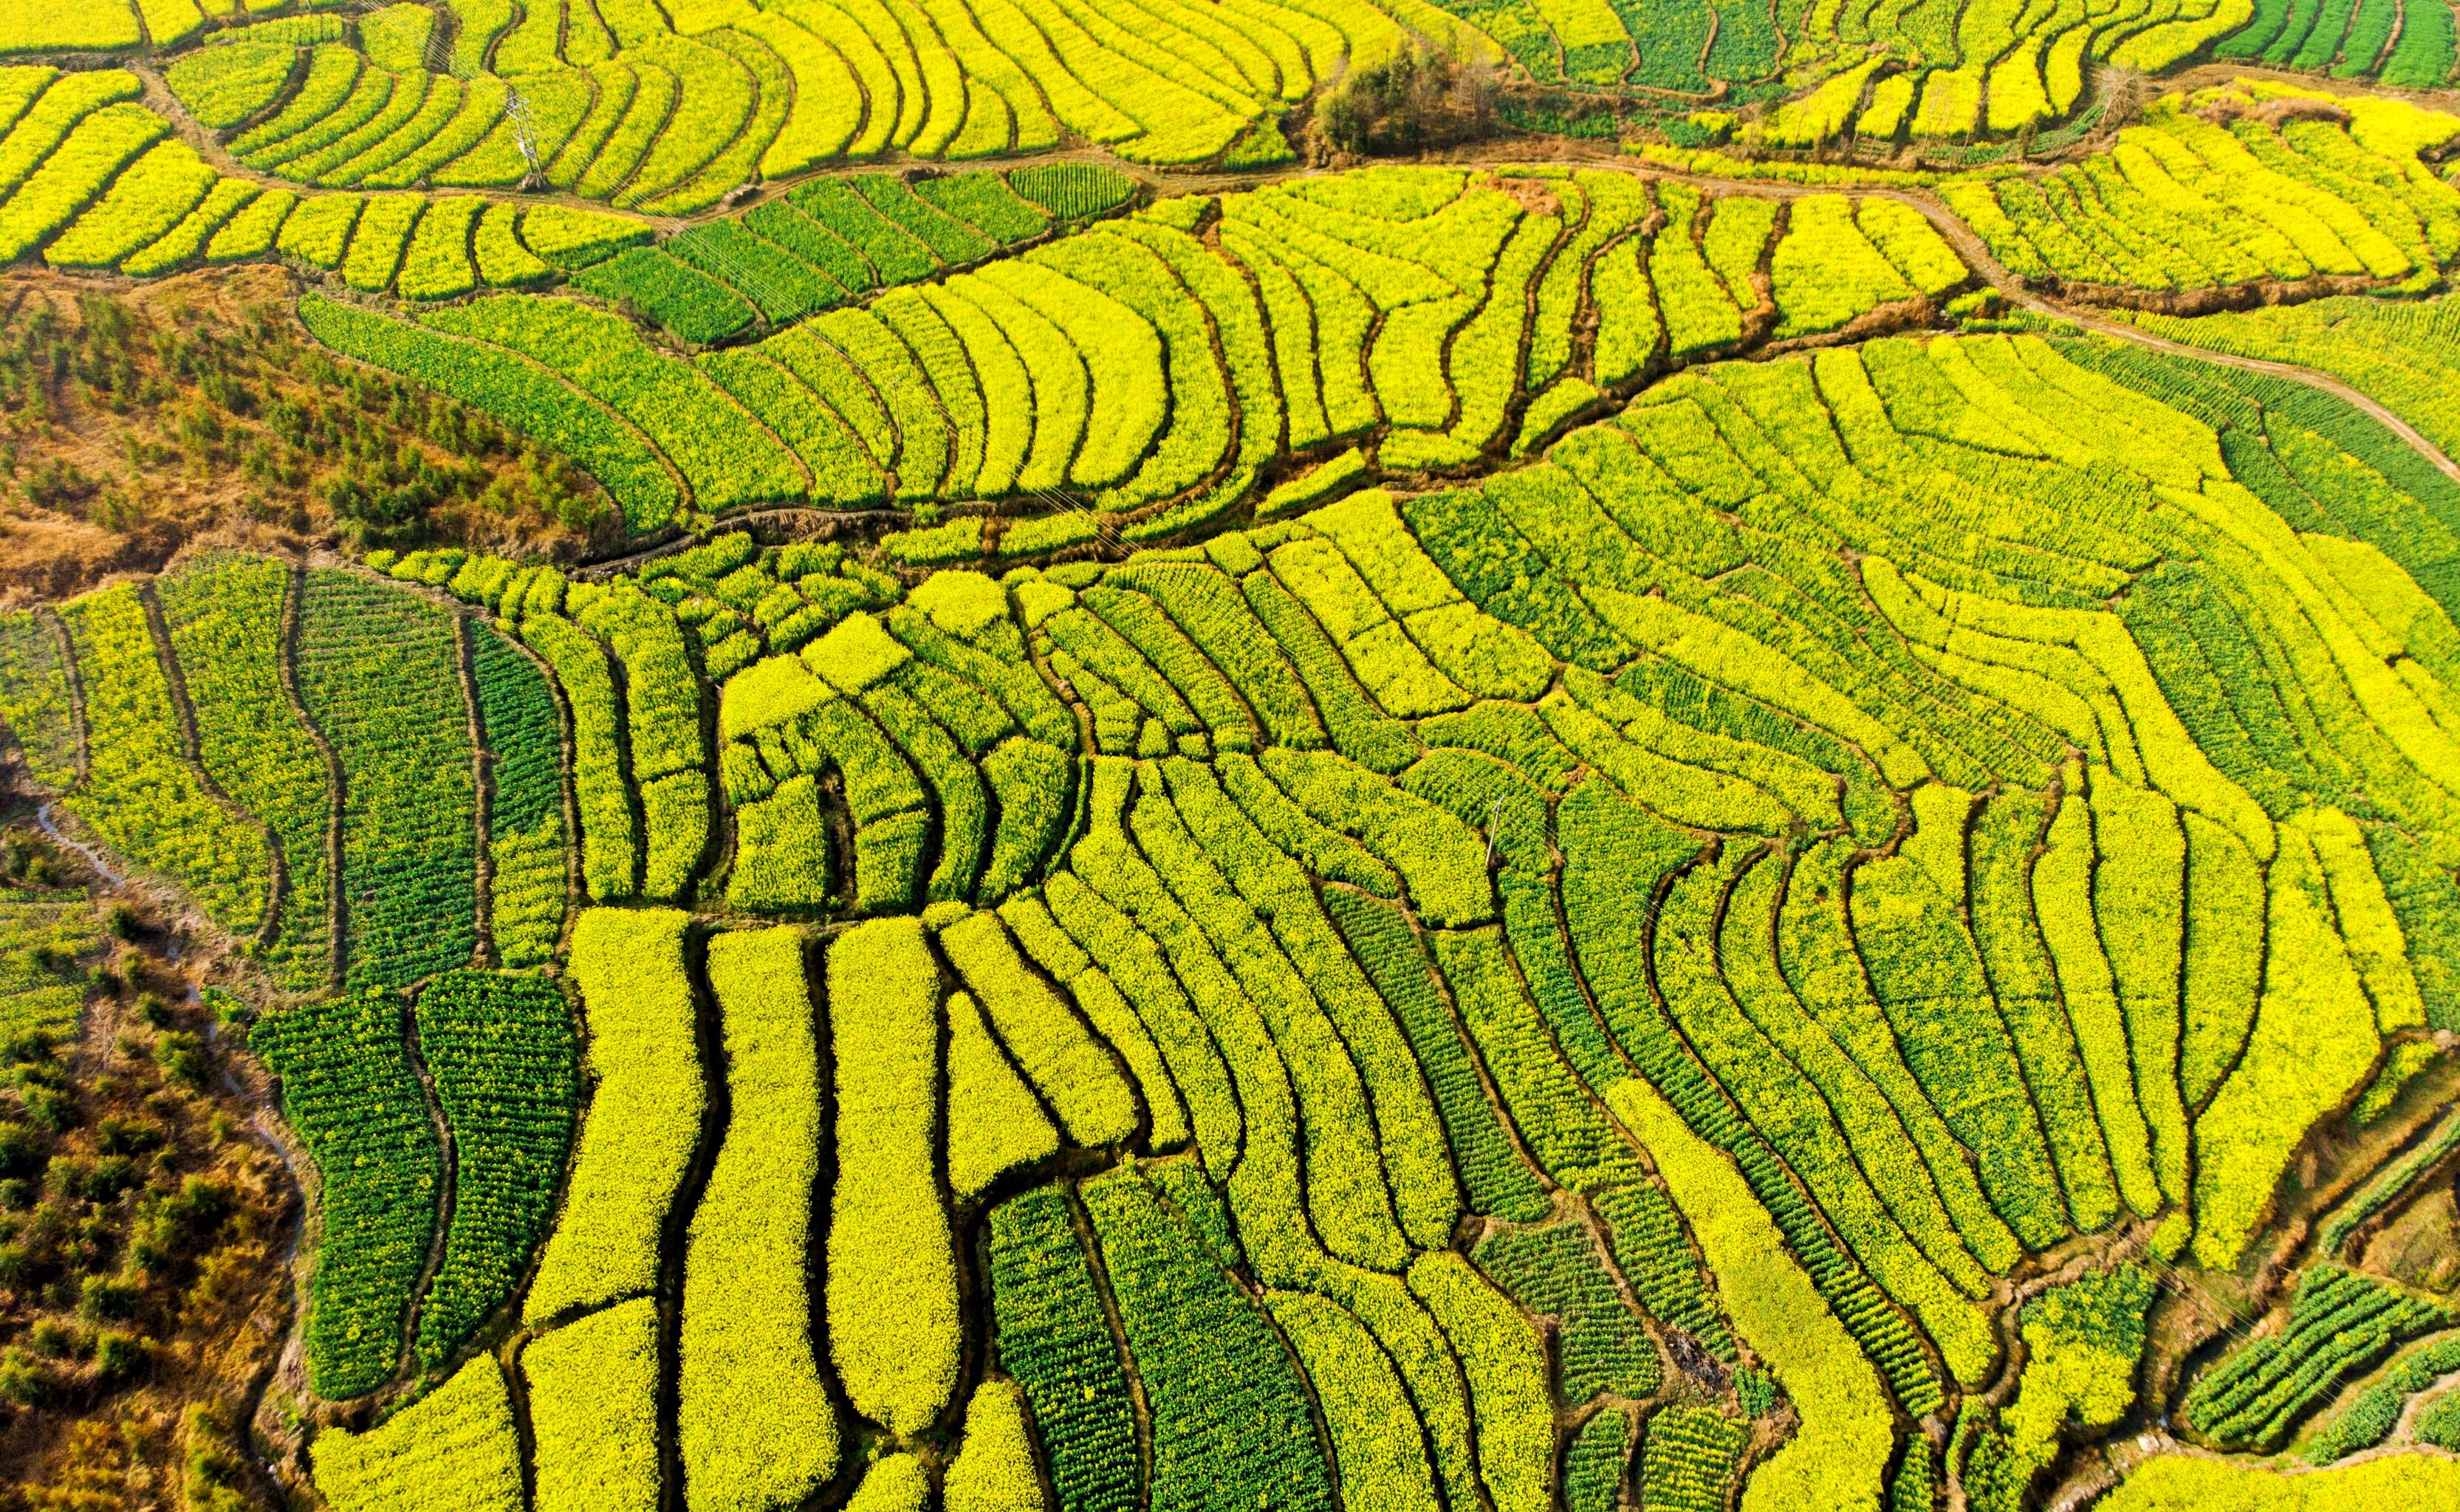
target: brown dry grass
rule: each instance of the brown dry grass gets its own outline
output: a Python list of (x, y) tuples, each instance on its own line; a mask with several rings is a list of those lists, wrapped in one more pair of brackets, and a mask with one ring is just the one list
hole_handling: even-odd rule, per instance
[(458, 404), (333, 357), (295, 320), (296, 278), (284, 267), (259, 265), (200, 271), (142, 285), (17, 269), (0, 275), (0, 605), (68, 597), (117, 574), (156, 571), (196, 538), (283, 546), (451, 543), (568, 559), (610, 547), (621, 537), (615, 511), (587, 478)]
[[(80, 1040), (32, 1060), (19, 1049), (0, 1054), (0, 1121), (35, 1130), (44, 1167), (0, 1190), (0, 1509), (189, 1508), (202, 1512), (270, 1506), (269, 1482), (249, 1463), (237, 1436), (288, 1331), (287, 1260), (298, 1198), (276, 1154), (251, 1128), (256, 1112), (212, 1042), (211, 1011), (190, 996), (189, 970), (171, 956), (176, 940), (137, 911), (129, 938), (88, 964), (109, 967), (108, 986), (90, 995)], [(12, 887), (88, 883), (74, 858), (25, 829), (8, 834)], [(113, 1150), (133, 1151), (137, 1185), (106, 1201), (92, 1201), (75, 1188)], [(159, 1226), (167, 1205), (180, 1193), (211, 1192), (201, 1216), (175, 1230)], [(188, 1035), (206, 1055), (199, 1076), (168, 1069), (161, 1049)], [(96, 1308), (93, 1279), (126, 1285), (122, 1306)], [(45, 1082), (65, 1089), (67, 1108), (38, 1109)], [(107, 1339), (122, 1340), (117, 1372)]]

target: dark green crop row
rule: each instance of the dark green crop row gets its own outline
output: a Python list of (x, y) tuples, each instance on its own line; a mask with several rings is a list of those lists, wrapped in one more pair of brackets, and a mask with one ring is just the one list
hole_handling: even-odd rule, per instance
[(376, 990), (268, 1017), (252, 1028), (250, 1043), (283, 1082), (283, 1113), (303, 1139), (322, 1179), (322, 1225), (306, 1327), (310, 1383), (319, 1396), (338, 1399), (364, 1394), (394, 1377), (414, 1292), (428, 1255), (443, 1177), (441, 1154), (428, 1106), (405, 1045), (406, 1010), (399, 998)]
[(443, 1259), (419, 1312), (416, 1354), (431, 1370), (444, 1363), (470, 1333), (512, 1297), (549, 1225), (570, 1145), (580, 1090), (579, 1051), (571, 1012), (559, 986), (544, 977), (456, 972), (434, 978), (418, 993), (414, 1013), (418, 1046), (455, 1147), (452, 1208)]

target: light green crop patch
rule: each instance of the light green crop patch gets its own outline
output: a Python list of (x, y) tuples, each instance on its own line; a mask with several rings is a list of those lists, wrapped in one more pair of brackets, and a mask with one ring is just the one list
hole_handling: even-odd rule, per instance
[(1014, 585), (1022, 621), (1028, 630), (1037, 629), (1053, 616), (1072, 606), (1076, 596), (1066, 587), (1038, 577), (1020, 578)]
[(720, 693), (720, 734), (725, 741), (785, 724), (837, 697), (835, 691), (793, 656), (776, 656), (764, 659), (727, 682)]
[(805, 663), (835, 688), (844, 693), (859, 693), (883, 680), (911, 658), (911, 653), (885, 631), (872, 615), (858, 613), (850, 616), (802, 653)]
[(983, 574), (967, 571), (943, 571), (930, 577), (909, 596), (908, 602), (948, 633), (968, 638), (1007, 614), (1007, 598), (999, 584)]

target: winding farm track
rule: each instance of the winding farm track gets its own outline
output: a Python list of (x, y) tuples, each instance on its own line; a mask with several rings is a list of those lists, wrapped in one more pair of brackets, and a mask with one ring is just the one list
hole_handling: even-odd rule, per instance
[[(2132, 343), (2169, 355), (2186, 357), (2298, 382), (2334, 395), (2378, 422), (2454, 481), (2460, 483), (2460, 464), (2389, 408), (2341, 378), (2316, 368), (2199, 347), (2167, 339), (2085, 305), (2059, 303), (2035, 291), (1996, 259), (1985, 242), (1935, 196), (1877, 183), (1797, 184), (1772, 179), (1747, 179), (1691, 173), (1639, 161), (1618, 149), (1565, 138), (1529, 144), (1539, 151), (1515, 150), (1516, 142), (1484, 142), (1443, 160), (1459, 166), (1497, 170), (1512, 164), (1568, 164), (1622, 170), (1702, 189), (1783, 200), (1840, 193), (1893, 200), (1919, 212), (1953, 246), (1981, 280), (2016, 305), (2108, 338)], [(1165, 179), (1162, 186), (1185, 193), (1238, 192), (1311, 175), (1266, 172), (1244, 174), (1201, 174)], [(2247, 75), (2313, 87), (2313, 78), (2257, 67), (2206, 66), (2162, 81), (2166, 88), (2193, 88)], [(2376, 87), (2367, 90), (2416, 103), (2449, 105), (2448, 92), (2395, 91)], [(1054, 156), (1106, 161), (1104, 155), (1088, 150)]]
[[(2295, 381), (2332, 394), (2371, 417), (2458, 483), (2460, 465), (2398, 414), (2347, 382), (2316, 368), (2192, 346), (2154, 334), (2087, 306), (2057, 302), (2036, 292), (2000, 263), (1981, 238), (1933, 196), (1877, 184), (1806, 185), (1693, 174), (1648, 163), (1645, 176), (1724, 192), (1782, 200), (1839, 192), (1894, 200), (1923, 214), (1983, 281), (2018, 306), (2101, 335), (2160, 351)], [(1031, 155), (1033, 163), (1080, 161), (1120, 168), (1163, 193), (1222, 193), (1255, 189), (1325, 170), (1156, 174), (1150, 168), (1121, 164), (1112, 155), (1088, 145)], [(1463, 166), (1495, 169), (1514, 163), (1576, 163), (1630, 170), (1640, 165), (1618, 148), (1579, 139), (1485, 141), (1441, 159)], [(174, 124), (178, 134), (223, 172), (277, 182), (236, 162), (219, 134), (203, 130), (174, 98), (156, 69), (138, 69), (144, 102)], [(2192, 89), (2249, 76), (2312, 88), (2313, 78), (2253, 64), (2198, 65), (2162, 81), (2164, 88)], [(668, 230), (732, 218), (793, 187), (784, 183), (746, 185), (693, 216), (654, 218)], [(664, 541), (617, 558), (585, 564), (592, 577), (627, 569), (689, 544), (689, 539)], [(609, 206), (567, 192), (539, 193), (534, 189), (518, 197), (522, 202), (562, 202), (578, 209), (604, 212)], [(2444, 104), (2446, 92), (2393, 90), (2376, 84), (2365, 91), (2426, 105)], [(900, 154), (873, 168), (899, 166)], [(804, 513), (769, 510), (764, 516)]]
[(2456, 482), (2460, 482), (2460, 467), (2436, 445), (2386, 406), (2340, 378), (2320, 370), (2290, 364), (2243, 356), (2177, 343), (2127, 324), (2054, 303), (2027, 292), (2003, 287), (2013, 301), (2032, 310), (2069, 322), (2096, 333), (2138, 344), (2159, 351), (2296, 381), (2330, 393), (2373, 418)]
[[(1984, 242), (1935, 197), (1877, 184), (1806, 185), (1684, 173), (1649, 165), (1647, 176), (1707, 189), (1786, 200), (1840, 193), (1897, 201), (1923, 215), (1985, 283), (2018, 306), (2101, 335), (2163, 352), (2299, 382), (2332, 394), (2374, 419), (2456, 482), (2460, 482), (2460, 465), (2393, 410), (2343, 379), (2315, 368), (2195, 346), (2165, 338), (2086, 306), (2060, 303), (2035, 292), (1995, 258)], [(1600, 165), (1630, 159), (1600, 155)], [(1525, 155), (1516, 159), (1498, 158), (1495, 161), (1536, 161)]]
[(2296, 365), (2224, 352), (2175, 342), (2090, 309), (2054, 302), (2033, 291), (1994, 258), (1982, 239), (1936, 200), (1892, 190), (1873, 190), (1872, 194), (1904, 203), (1922, 213), (1984, 281), (2020, 307), (2071, 324), (2103, 336), (2133, 343), (2170, 355), (2186, 357), (2299, 382), (2332, 394), (2374, 419), (2452, 479), (2460, 483), (2460, 465), (2395, 412), (2347, 382), (2326, 372)]

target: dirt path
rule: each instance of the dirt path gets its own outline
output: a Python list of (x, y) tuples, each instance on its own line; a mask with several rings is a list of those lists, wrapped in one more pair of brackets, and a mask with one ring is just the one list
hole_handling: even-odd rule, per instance
[[(1686, 173), (1650, 164), (1644, 169), (1647, 176), (1722, 192), (1790, 200), (1814, 195), (1844, 193), (1897, 201), (1922, 214), (1984, 283), (2019, 307), (2109, 337), (2163, 352), (2298, 382), (2332, 394), (2377, 421), (2455, 482), (2460, 482), (2460, 465), (2389, 408), (2339, 377), (2315, 368), (2207, 348), (2174, 341), (2086, 306), (2058, 302), (2033, 291), (1998, 261), (1982, 238), (1935, 197), (1921, 192), (1877, 184), (1803, 185)], [(1601, 159), (1598, 165), (1631, 164), (1631, 158)]]
[[(1809, 185), (1690, 173), (1635, 158), (1613, 145), (1560, 140), (1483, 142), (1462, 149), (1444, 160), (1461, 166), (1494, 169), (1513, 163), (1562, 163), (1622, 171), (1720, 192), (1783, 200), (1843, 193), (1896, 201), (1924, 216), (1981, 279), (2013, 304), (2110, 338), (2130, 342), (2152, 349), (2298, 382), (2334, 395), (2378, 422), (2454, 481), (2460, 483), (2460, 465), (2393, 410), (2341, 378), (2314, 368), (2200, 347), (2170, 340), (2086, 306), (2061, 303), (2035, 292), (1995, 258), (1984, 241), (1932, 194), (1882, 184)], [(1163, 175), (1121, 165), (1096, 150), (1081, 149), (1050, 156), (1119, 166), (1164, 193), (1219, 193), (1248, 190), (1339, 170), (1291, 170), (1287, 165), (1251, 172)], [(2236, 66), (2195, 71), (2168, 83), (2215, 84), (2236, 76), (2259, 76), (2312, 85), (2312, 79)], [(2448, 92), (2384, 92), (2406, 98), (2446, 99)]]
[(1997, 261), (1982, 239), (1942, 204), (1929, 197), (1898, 190), (1875, 188), (1861, 192), (1903, 203), (1922, 213), (1983, 280), (2018, 306), (2115, 339), (2131, 342), (2155, 350), (2302, 383), (2336, 396), (2377, 421), (2453, 480), (2460, 483), (2460, 465), (2391, 410), (2339, 377), (2317, 369), (2178, 343), (2092, 309), (2053, 301), (2033, 291)]
[(2040, 297), (2003, 287), (2002, 292), (2025, 307), (2072, 323), (2096, 333), (2139, 344), (2159, 351), (2295, 381), (2326, 391), (2370, 416), (2456, 482), (2460, 482), (2460, 465), (2388, 408), (2338, 377), (2317, 369), (2182, 344), (2122, 322), (2059, 304)]

